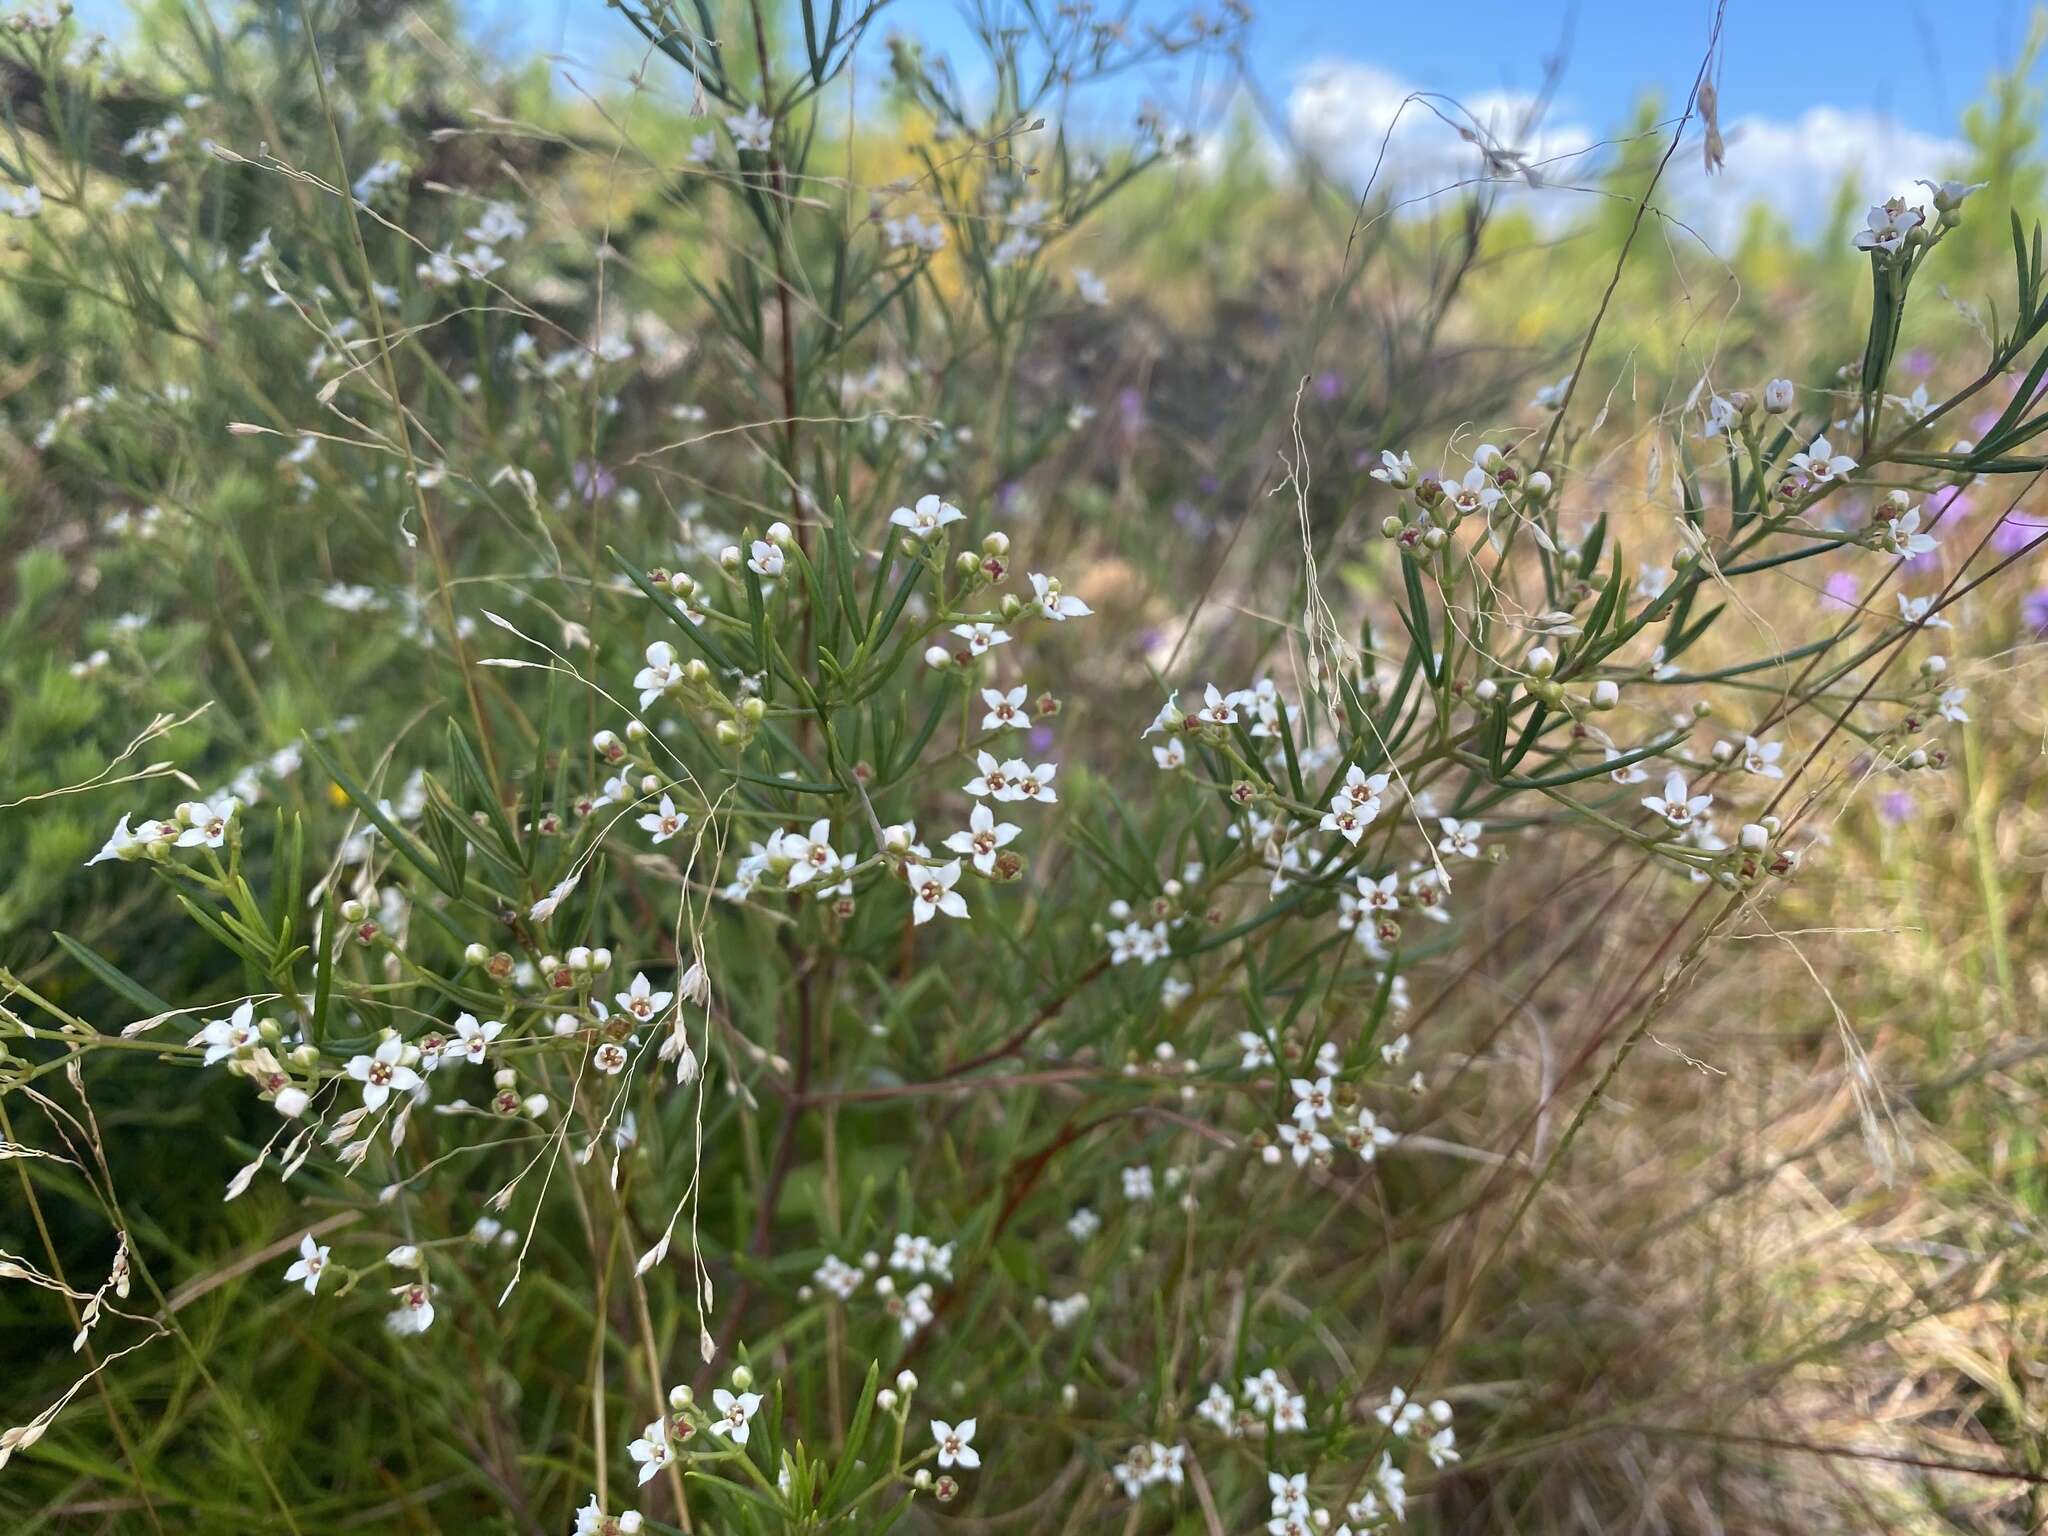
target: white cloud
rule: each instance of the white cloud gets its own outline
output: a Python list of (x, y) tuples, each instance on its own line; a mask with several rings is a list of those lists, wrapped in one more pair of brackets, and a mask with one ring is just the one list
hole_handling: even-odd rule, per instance
[(1805, 233), (1828, 215), (1843, 184), (1852, 184), (1861, 197), (1876, 203), (1894, 194), (1925, 198), (1913, 185), (1916, 178), (1935, 180), (1960, 166), (1969, 152), (1962, 142), (1920, 132), (1873, 112), (1816, 105), (1789, 121), (1750, 115), (1723, 126), (1727, 149), (1725, 170), (1708, 180), (1695, 157), (1689, 158), (1680, 196), (1682, 205), (1698, 210), (1699, 232), (1720, 249), (1738, 234), (1746, 212), (1761, 203)]
[[(1583, 210), (1610, 148), (1590, 125), (1564, 112), (1529, 127), (1534, 98), (1497, 91), (1453, 101), (1438, 95), (1416, 100), (1419, 87), (1369, 63), (1328, 58), (1305, 69), (1286, 100), (1286, 125), (1297, 151), (1309, 154), (1330, 174), (1360, 189), (1377, 173), (1376, 187), (1412, 207), (1487, 174), (1482, 144), (1495, 150), (1491, 174), (1546, 222), (1563, 222)], [(1845, 182), (1871, 201), (1913, 192), (1913, 180), (1957, 169), (1968, 151), (1960, 142), (1910, 128), (1874, 112), (1816, 105), (1790, 120), (1752, 115), (1723, 124), (1727, 164), (1718, 176), (1706, 177), (1695, 141), (1683, 146), (1668, 173), (1669, 204), (1716, 249), (1725, 250), (1738, 235), (1749, 208), (1762, 203), (1803, 233), (1810, 233), (1828, 213)]]

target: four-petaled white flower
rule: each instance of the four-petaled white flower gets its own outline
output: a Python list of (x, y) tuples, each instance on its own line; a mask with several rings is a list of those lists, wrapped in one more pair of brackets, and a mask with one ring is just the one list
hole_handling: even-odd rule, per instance
[(1057, 803), (1058, 796), (1051, 782), (1057, 771), (1057, 764), (1045, 763), (1031, 766), (1020, 760), (1008, 760), (1001, 766), (1008, 783), (1003, 790), (992, 797), (1000, 801), (1033, 801), (1041, 803)]
[(1333, 1112), (1331, 1099), (1332, 1081), (1329, 1076), (1320, 1076), (1312, 1080), (1298, 1077), (1290, 1080), (1290, 1087), (1296, 1099), (1292, 1117), (1303, 1126), (1313, 1126), (1317, 1121), (1330, 1118)]
[(253, 1018), (253, 1003), (245, 1001), (235, 1008), (229, 1017), (211, 1021), (201, 1030), (199, 1038), (207, 1047), (202, 1065), (211, 1065), (255, 1044), (259, 1037)]
[(1865, 228), (1855, 234), (1854, 243), (1859, 250), (1894, 253), (1901, 249), (1909, 233), (1924, 223), (1924, 213), (1920, 208), (1908, 206), (1903, 199), (1894, 197), (1883, 204), (1870, 207)]
[(1092, 615), (1092, 609), (1079, 598), (1063, 594), (1059, 579), (1033, 572), (1029, 577), (1039, 608), (1045, 617), (1054, 621), (1063, 621), (1069, 618)]
[(1331, 1144), (1326, 1136), (1310, 1124), (1304, 1124), (1298, 1121), (1284, 1121), (1279, 1123), (1274, 1133), (1277, 1142), (1290, 1150), (1295, 1165), (1305, 1167), (1313, 1158), (1329, 1152)]
[(1371, 477), (1398, 489), (1406, 488), (1414, 484), (1415, 469), (1412, 459), (1406, 452), (1397, 454), (1390, 450), (1381, 450), (1379, 465), (1369, 472)]
[(1745, 736), (1743, 752), (1743, 766), (1746, 773), (1775, 779), (1783, 777), (1783, 770), (1778, 764), (1784, 748), (1783, 742), (1760, 742), (1756, 738)]
[(991, 688), (982, 689), (982, 698), (988, 709), (982, 722), (982, 729), (989, 731), (1008, 729), (1026, 729), (1030, 723), (1026, 704), (1028, 690), (1026, 686), (1020, 685), (1004, 692)]
[(642, 1022), (653, 1020), (665, 1010), (672, 1000), (672, 993), (665, 991), (654, 991), (643, 973), (636, 973), (628, 990), (615, 995), (615, 1001), (623, 1011)]
[(963, 919), (969, 915), (965, 901), (953, 888), (960, 877), (961, 863), (956, 859), (939, 866), (906, 864), (906, 875), (913, 897), (913, 924), (921, 925), (937, 914)]
[(179, 808), (180, 819), (186, 823), (185, 829), (175, 838), (176, 846), (219, 848), (224, 845), (228, 828), (238, 804), (230, 797), (216, 809), (203, 802), (191, 802)]
[(1460, 821), (1453, 817), (1439, 817), (1439, 824), (1442, 835), (1437, 848), (1443, 853), (1464, 858), (1476, 858), (1479, 853), (1479, 839), (1483, 831), (1483, 823), (1476, 820)]
[(678, 666), (674, 647), (666, 641), (657, 641), (647, 647), (645, 653), (646, 665), (634, 676), (633, 685), (640, 690), (639, 703), (643, 709), (681, 680), (682, 673)]
[(1676, 828), (1689, 826), (1712, 805), (1712, 794), (1688, 795), (1688, 786), (1682, 773), (1673, 769), (1667, 776), (1663, 794), (1644, 797), (1641, 804)]
[(734, 1393), (724, 1388), (713, 1391), (713, 1402), (718, 1413), (710, 1420), (709, 1429), (714, 1434), (730, 1438), (734, 1444), (744, 1446), (748, 1441), (750, 1433), (749, 1422), (763, 1401), (761, 1395), (753, 1392)]
[(963, 787), (966, 793), (978, 798), (986, 796), (1001, 800), (1017, 798), (1009, 793), (1008, 765), (1001, 763), (991, 754), (984, 750), (977, 753), (978, 774)]
[(1462, 514), (1489, 514), (1501, 500), (1502, 495), (1485, 470), (1475, 465), (1460, 479), (1448, 479), (1444, 484), (1451, 503)]
[(646, 1426), (641, 1437), (628, 1444), (628, 1458), (641, 1465), (637, 1481), (644, 1486), (668, 1463), (671, 1453), (664, 1422), (657, 1420)]
[(394, 1091), (407, 1092), (421, 1084), (419, 1073), (401, 1061), (406, 1048), (402, 1040), (394, 1036), (380, 1042), (372, 1054), (355, 1056), (347, 1064), (348, 1075), (363, 1084), (362, 1094), (365, 1107), (371, 1110), (379, 1109)]
[(323, 1245), (316, 1245), (310, 1232), (302, 1235), (299, 1246), (299, 1258), (290, 1265), (284, 1275), (285, 1283), (301, 1283), (308, 1295), (316, 1294), (319, 1281), (329, 1261), (330, 1249)]
[(1931, 612), (1936, 598), (1934, 594), (1915, 597), (1900, 592), (1895, 594), (1901, 617), (1910, 626), (1930, 628), (1951, 628), (1950, 621)]
[(1007, 632), (987, 622), (956, 624), (951, 631), (954, 635), (965, 641), (970, 657), (984, 656), (994, 646), (1007, 643), (1011, 638)]
[(1826, 435), (1816, 436), (1805, 452), (1793, 454), (1789, 461), (1792, 467), (1814, 483), (1825, 483), (1839, 480), (1857, 467), (1857, 461), (1848, 455), (1836, 453)]
[(1910, 558), (1932, 553), (1938, 548), (1937, 539), (1930, 533), (1920, 531), (1921, 510), (1915, 507), (1898, 516), (1886, 519), (1884, 532), (1879, 536), (1879, 546), (1888, 552)]
[(607, 1075), (617, 1075), (629, 1064), (630, 1056), (625, 1046), (619, 1042), (607, 1041), (598, 1045), (592, 1056), (592, 1065), (601, 1073)]
[(728, 116), (725, 123), (737, 148), (744, 151), (766, 152), (770, 147), (774, 121), (762, 113), (758, 106), (750, 104), (744, 114)]
[(658, 846), (674, 837), (689, 822), (689, 815), (676, 807), (671, 796), (664, 793), (656, 810), (642, 815), (638, 819), (638, 825), (650, 834), (652, 843)]
[(763, 540), (754, 540), (751, 544), (747, 566), (759, 576), (772, 579), (782, 576), (785, 564), (784, 552), (777, 544)]
[(455, 1022), (456, 1038), (446, 1043), (442, 1050), (442, 1057), (446, 1060), (464, 1059), (473, 1064), (484, 1064), (488, 1047), (503, 1030), (504, 1024), (498, 1020), (480, 1023), (472, 1014), (462, 1013)]
[(936, 495), (927, 495), (919, 498), (914, 507), (899, 507), (891, 514), (890, 521), (893, 525), (904, 528), (919, 537), (930, 537), (945, 526), (963, 519), (964, 515), (959, 509)]
[(978, 804), (972, 808), (968, 829), (949, 836), (944, 844), (948, 850), (969, 857), (978, 871), (985, 876), (993, 872), (998, 851), (1018, 836), (1020, 828), (1013, 824), (996, 822), (993, 814), (986, 805)]
[(1958, 686), (1943, 690), (1939, 697), (1937, 712), (1944, 718), (1952, 722), (1963, 723), (1968, 721), (1970, 717), (1962, 706), (1967, 697), (1967, 689)]
[(820, 818), (813, 823), (807, 836), (790, 833), (780, 834), (779, 853), (791, 861), (786, 876), (787, 887), (793, 890), (820, 876), (834, 872), (839, 867), (839, 857), (829, 842), (831, 830), (829, 820)]
[(1238, 717), (1236, 708), (1237, 694), (1224, 695), (1211, 683), (1205, 687), (1203, 706), (1198, 717), (1206, 724), (1225, 726), (1236, 724)]
[(937, 1462), (941, 1469), (949, 1469), (956, 1466), (969, 1470), (977, 1469), (981, 1463), (979, 1454), (970, 1444), (977, 1429), (977, 1419), (969, 1418), (952, 1425), (937, 1419), (931, 1421), (931, 1430), (938, 1448)]

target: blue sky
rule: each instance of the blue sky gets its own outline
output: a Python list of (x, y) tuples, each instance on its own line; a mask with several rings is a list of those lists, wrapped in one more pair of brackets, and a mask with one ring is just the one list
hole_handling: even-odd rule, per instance
[[(1544, 165), (1543, 207), (1567, 212), (1582, 198), (1603, 142), (1650, 92), (1669, 107), (1683, 100), (1698, 67), (1714, 10), (1709, 0), (1257, 0), (1249, 63), (1268, 110), (1273, 141), (1312, 151), (1329, 169), (1362, 183), (1391, 132), (1393, 189), (1421, 200), (1467, 177), (1473, 154), (1443, 125), (1402, 102), (1415, 89), (1452, 95), (1494, 128), (1516, 121), (1554, 55), (1565, 61), (1544, 126), (1531, 142), (1510, 144)], [(1703, 236), (1716, 245), (1733, 235), (1747, 207), (1762, 201), (1799, 226), (1815, 224), (1846, 179), (1874, 200), (1911, 189), (1912, 180), (1959, 169), (1961, 113), (2022, 50), (2034, 5), (2024, 0), (1729, 0), (1719, 85), (1728, 170), (1709, 182), (1689, 154), (1665, 185)], [(460, 0), (476, 35), (508, 59), (545, 52), (621, 74), (638, 55), (632, 30), (600, 0)], [(883, 32), (902, 29), (966, 67), (977, 55), (958, 0), (896, 0), (884, 10), (871, 50), (879, 57)], [(1122, 125), (1144, 96), (1185, 107), (1195, 76), (1184, 62), (1089, 92), (1076, 124)], [(123, 0), (81, 0), (82, 14), (115, 32)], [(1134, 0), (1136, 20), (1162, 20), (1185, 8), (1185, 0)], [(1197, 0), (1214, 12), (1223, 0)]]
[[(1569, 36), (1569, 55), (1559, 91), (1578, 115), (1607, 127), (1620, 119), (1643, 90), (1655, 88), (1674, 100), (1692, 80), (1712, 11), (1706, 0), (1461, 0), (1431, 5), (1370, 0), (1266, 0), (1256, 6), (1250, 58), (1265, 88), (1280, 95), (1315, 61), (1337, 58), (1370, 64), (1408, 81), (1454, 94), (1535, 89), (1547, 60)], [(1802, 106), (1820, 104), (1880, 112), (1924, 133), (1949, 133), (1991, 73), (2017, 56), (2028, 26), (2031, 0), (1793, 0), (1792, 4), (1729, 0), (1722, 92), (1724, 114), (1795, 117)], [(506, 51), (563, 50), (590, 58), (602, 39), (628, 30), (599, 0), (466, 0), (479, 31), (496, 38)], [(894, 0), (882, 22), (965, 53), (967, 35), (956, 0)], [(1140, 0), (1139, 17), (1165, 17), (1178, 7)]]

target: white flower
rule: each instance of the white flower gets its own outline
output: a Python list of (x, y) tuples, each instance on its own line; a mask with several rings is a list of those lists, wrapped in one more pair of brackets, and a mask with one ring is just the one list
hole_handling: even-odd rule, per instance
[(1465, 858), (1477, 858), (1479, 851), (1479, 839), (1483, 831), (1483, 823), (1475, 820), (1460, 821), (1451, 817), (1439, 817), (1439, 825), (1443, 835), (1438, 844), (1439, 852)]
[(1296, 1165), (1305, 1167), (1313, 1158), (1330, 1150), (1329, 1139), (1319, 1131), (1295, 1121), (1284, 1121), (1279, 1123), (1274, 1133), (1276, 1142), (1289, 1149)]
[(963, 919), (969, 916), (965, 900), (953, 889), (960, 875), (960, 861), (955, 859), (941, 866), (906, 864), (906, 874), (913, 896), (913, 924), (921, 925), (937, 914)]
[(649, 645), (645, 652), (646, 666), (638, 672), (633, 680), (634, 686), (640, 690), (640, 706), (645, 708), (680, 680), (681, 672), (676, 663), (676, 652), (672, 645), (664, 641), (658, 641)]
[(1154, 1197), (1154, 1182), (1151, 1167), (1139, 1165), (1121, 1169), (1121, 1181), (1125, 1199), (1135, 1202), (1150, 1202)]
[(1008, 760), (1001, 767), (1007, 781), (1006, 788), (992, 797), (1000, 801), (1032, 801), (1040, 803), (1056, 803), (1058, 798), (1051, 782), (1057, 772), (1057, 764), (1045, 762), (1032, 767), (1020, 760)]
[(207, 1046), (202, 1065), (211, 1065), (257, 1043), (259, 1037), (253, 1018), (253, 1003), (245, 1001), (236, 1007), (228, 1018), (211, 1021), (200, 1031), (199, 1040)]
[(489, 1044), (503, 1031), (504, 1025), (500, 1020), (481, 1023), (471, 1014), (462, 1013), (454, 1024), (457, 1038), (448, 1042), (443, 1048), (442, 1057), (447, 1060), (464, 1059), (473, 1064), (484, 1064)]
[[(773, 128), (772, 120), (764, 116), (758, 107), (750, 104), (744, 114), (726, 117), (726, 125), (738, 149), (765, 153), (769, 149)], [(744, 1443), (744, 1434), (738, 1438)]]
[(1046, 618), (1056, 621), (1091, 615), (1092, 609), (1079, 598), (1063, 595), (1060, 580), (1033, 572), (1029, 577), (1039, 608)]
[(673, 838), (689, 821), (688, 814), (678, 810), (669, 794), (664, 793), (656, 811), (641, 815), (636, 823), (651, 835), (651, 842), (657, 846)]
[(672, 994), (667, 991), (654, 991), (643, 973), (636, 973), (627, 991), (615, 994), (615, 1001), (621, 1010), (642, 1022), (656, 1019), (672, 1002)]
[(1925, 187), (1930, 191), (1935, 208), (1940, 214), (1956, 211), (1968, 197), (1978, 190), (1983, 190), (1989, 183), (1966, 184), (1948, 179), (1938, 183), (1917, 179), (1916, 184)]
[(329, 1260), (330, 1250), (327, 1246), (316, 1245), (310, 1232), (301, 1237), (299, 1248), (300, 1257), (289, 1266), (284, 1276), (285, 1283), (302, 1283), (307, 1295), (316, 1294), (319, 1281)]
[(711, 1419), (709, 1426), (711, 1433), (730, 1438), (734, 1444), (744, 1446), (748, 1441), (750, 1432), (749, 1423), (763, 1400), (760, 1394), (752, 1392), (735, 1393), (720, 1387), (713, 1392), (713, 1402), (719, 1413)]
[(1203, 707), (1197, 717), (1205, 724), (1224, 726), (1235, 724), (1238, 718), (1236, 706), (1240, 696), (1235, 693), (1225, 696), (1211, 683), (1205, 686)]
[(617, 1075), (629, 1064), (630, 1055), (624, 1045), (618, 1042), (607, 1041), (598, 1045), (592, 1055), (591, 1061), (596, 1070), (605, 1075)]
[(1013, 840), (1019, 834), (1019, 828), (1013, 824), (996, 822), (992, 813), (986, 805), (978, 804), (972, 808), (968, 830), (957, 832), (947, 838), (945, 845), (949, 851), (968, 856), (978, 871), (985, 876), (994, 870), (997, 851)]
[(175, 838), (176, 845), (182, 847), (204, 846), (217, 849), (224, 845), (228, 826), (237, 808), (236, 800), (227, 799), (216, 809), (203, 802), (192, 802), (179, 806), (179, 819), (186, 823), (185, 830)]
[(1795, 403), (1796, 391), (1792, 381), (1784, 378), (1774, 378), (1765, 385), (1763, 399), (1766, 410), (1776, 414), (1782, 414), (1791, 411)]
[[(1279, 1520), (1290, 1517), (1309, 1518), (1310, 1506), (1306, 1490), (1307, 1476), (1304, 1472), (1287, 1476), (1269, 1471), (1267, 1480), (1271, 1497), (1271, 1514)], [(1212, 1387), (1212, 1393), (1218, 1389)]]
[(750, 556), (747, 562), (748, 567), (761, 577), (773, 579), (782, 576), (785, 564), (785, 555), (779, 545), (763, 540), (754, 540), (750, 547)]
[(1745, 736), (1743, 752), (1743, 766), (1746, 773), (1775, 779), (1783, 777), (1783, 770), (1778, 764), (1785, 745), (1781, 742), (1762, 743), (1755, 738)]
[(386, 1315), (386, 1327), (394, 1333), (401, 1335), (414, 1335), (426, 1332), (433, 1324), (436, 1313), (431, 1298), (432, 1287), (424, 1281), (416, 1281), (407, 1285), (394, 1288), (392, 1294), (400, 1299), (398, 1309)]
[(1827, 437), (1823, 435), (1815, 437), (1806, 452), (1793, 454), (1790, 459), (1791, 467), (1803, 473), (1811, 482), (1824, 483), (1837, 480), (1857, 467), (1857, 461), (1846, 455), (1835, 453)]
[(572, 1536), (633, 1536), (643, 1528), (643, 1518), (635, 1511), (625, 1511), (615, 1518), (604, 1511), (593, 1496), (587, 1505), (577, 1511), (577, 1522)]
[(980, 1466), (980, 1456), (970, 1443), (977, 1429), (977, 1419), (969, 1418), (954, 1424), (932, 1419), (930, 1427), (938, 1448), (937, 1464), (944, 1470), (956, 1466), (972, 1471)]
[(1274, 1057), (1269, 1043), (1265, 1037), (1250, 1031), (1238, 1031), (1237, 1041), (1243, 1053), (1240, 1068), (1245, 1071), (1258, 1071), (1274, 1065)]
[(1087, 268), (1075, 268), (1072, 274), (1078, 296), (1084, 304), (1095, 307), (1106, 306), (1109, 302), (1108, 286), (1094, 273)]
[(1905, 204), (1902, 198), (1892, 198), (1882, 205), (1870, 207), (1865, 228), (1855, 234), (1854, 243), (1859, 250), (1896, 253), (1903, 245), (1909, 233), (1924, 223), (1924, 211)]
[(42, 213), (44, 206), (44, 197), (39, 187), (29, 184), (18, 189), (0, 188), (0, 213), (16, 219), (34, 219)]
[(964, 515), (959, 509), (936, 495), (925, 495), (918, 500), (914, 508), (900, 507), (891, 513), (890, 521), (893, 525), (905, 528), (918, 537), (930, 537), (949, 524), (962, 520)]
[(671, 1454), (664, 1423), (659, 1419), (646, 1426), (641, 1437), (630, 1443), (627, 1449), (630, 1459), (640, 1464), (638, 1483), (644, 1486), (668, 1463)]
[(1688, 797), (1687, 783), (1682, 773), (1673, 769), (1666, 777), (1663, 795), (1643, 797), (1641, 804), (1675, 827), (1688, 827), (1711, 805), (1713, 797), (1708, 793)]
[(1290, 1080), (1290, 1088), (1296, 1100), (1292, 1118), (1305, 1126), (1312, 1126), (1317, 1121), (1330, 1118), (1333, 1111), (1331, 1102), (1332, 1082), (1330, 1076), (1321, 1076), (1312, 1080), (1298, 1077)]
[(1489, 514), (1501, 500), (1501, 494), (1485, 470), (1475, 465), (1460, 479), (1446, 479), (1444, 486), (1452, 505), (1462, 514)]
[(1078, 1243), (1086, 1243), (1101, 1227), (1101, 1218), (1091, 1209), (1084, 1206), (1076, 1209), (1065, 1223), (1067, 1232)]
[(1184, 740), (1178, 735), (1169, 738), (1165, 745), (1153, 747), (1152, 752), (1156, 766), (1163, 771), (1174, 771), (1185, 765), (1187, 756)]
[(982, 698), (988, 709), (982, 722), (982, 730), (1028, 729), (1029, 715), (1026, 706), (1028, 691), (1027, 686), (1019, 685), (1005, 692), (990, 688), (982, 689)]
[(1879, 546), (1888, 552), (1910, 558), (1934, 552), (1939, 547), (1933, 534), (1919, 531), (1921, 514), (1919, 508), (1912, 508), (1900, 516), (1886, 519), (1884, 531), (1878, 537)]
[(1943, 690), (1939, 697), (1937, 711), (1940, 716), (1950, 721), (1960, 723), (1968, 721), (1970, 717), (1962, 706), (1967, 697), (1967, 689), (1958, 686)]
[(787, 889), (796, 889), (822, 874), (829, 874), (838, 868), (840, 858), (829, 842), (831, 830), (829, 820), (820, 818), (813, 823), (807, 836), (790, 833), (779, 834), (777, 853), (791, 861), (786, 876)]
[(406, 1046), (399, 1038), (393, 1036), (382, 1040), (371, 1055), (357, 1055), (346, 1064), (348, 1075), (363, 1084), (363, 1101), (366, 1108), (372, 1110), (380, 1108), (394, 1091), (407, 1092), (419, 1086), (421, 1078), (413, 1068), (401, 1063)]
[(955, 636), (965, 640), (970, 657), (977, 658), (986, 654), (994, 646), (1006, 643), (1011, 639), (1008, 633), (987, 622), (958, 624), (951, 630)]
[(1380, 464), (1369, 472), (1371, 477), (1398, 489), (1411, 487), (1414, 483), (1415, 470), (1412, 458), (1406, 452), (1397, 454), (1390, 450), (1382, 450), (1380, 454)]
[(1900, 591), (1895, 596), (1902, 619), (1910, 626), (1934, 628), (1951, 628), (1949, 621), (1937, 615), (1929, 616), (1936, 596), (1932, 594), (1913, 598)]

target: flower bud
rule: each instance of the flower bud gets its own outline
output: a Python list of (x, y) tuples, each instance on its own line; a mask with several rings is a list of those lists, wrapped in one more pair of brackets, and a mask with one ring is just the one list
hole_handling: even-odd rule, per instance
[(1498, 470), (1503, 461), (1503, 455), (1496, 445), (1486, 443), (1480, 445), (1473, 454), (1473, 464), (1490, 475)]
[(1381, 530), (1383, 537), (1391, 540), (1399, 537), (1405, 526), (1399, 517), (1391, 514), (1382, 519)]
[(766, 711), (765, 701), (757, 695), (746, 698), (741, 705), (741, 713), (747, 720), (757, 723), (764, 719)]
[(1011, 543), (1008, 535), (1000, 531), (994, 531), (986, 535), (981, 543), (984, 554), (1000, 557), (1009, 554)]
[(694, 1400), (694, 1393), (688, 1385), (678, 1385), (670, 1390), (667, 1398), (672, 1411), (680, 1412), (691, 1406)]
[(1498, 697), (1500, 690), (1499, 686), (1493, 678), (1481, 678), (1473, 687), (1474, 698), (1483, 703), (1490, 703)]
[(885, 1387), (877, 1391), (876, 1398), (876, 1405), (885, 1413), (894, 1413), (898, 1402), (898, 1396), (892, 1388)]
[(1553, 488), (1552, 477), (1546, 472), (1539, 470), (1529, 475), (1524, 485), (1525, 498), (1532, 502), (1542, 502), (1548, 500)]
[(730, 1378), (734, 1391), (743, 1392), (750, 1390), (754, 1382), (754, 1378), (750, 1368), (742, 1363), (733, 1368)]
[(1619, 703), (1619, 684), (1613, 680), (1603, 679), (1596, 682), (1592, 690), (1590, 701), (1594, 709), (1603, 711), (1613, 709)]
[(926, 666), (934, 670), (944, 670), (952, 664), (953, 658), (951, 654), (944, 646), (935, 644), (927, 648), (923, 658)]
[(289, 1119), (299, 1118), (309, 1106), (310, 1100), (307, 1091), (295, 1085), (278, 1090), (273, 1099), (274, 1106), (281, 1115)]
[(341, 903), (339, 911), (343, 920), (352, 924), (361, 923), (367, 918), (368, 910), (365, 904), (359, 899), (350, 898)]
[(1769, 413), (1782, 414), (1791, 411), (1795, 403), (1795, 387), (1790, 379), (1774, 378), (1767, 383), (1763, 392), (1764, 407)]
[(896, 1386), (902, 1392), (906, 1394), (915, 1392), (919, 1384), (918, 1379), (914, 1372), (906, 1369), (899, 1372), (896, 1378)]
[(743, 560), (742, 553), (737, 545), (727, 545), (720, 550), (718, 558), (721, 566), (729, 570), (735, 570), (739, 568)]
[(742, 739), (742, 731), (731, 720), (720, 720), (715, 726), (714, 735), (719, 744), (729, 746), (738, 744)]
[(1760, 823), (1747, 823), (1741, 829), (1739, 841), (1742, 848), (1748, 852), (1761, 852), (1768, 846), (1771, 834), (1769, 829)]
[(1525, 659), (1525, 669), (1536, 678), (1548, 678), (1554, 673), (1556, 666), (1556, 659), (1551, 651), (1546, 647), (1539, 645), (1531, 648)]

